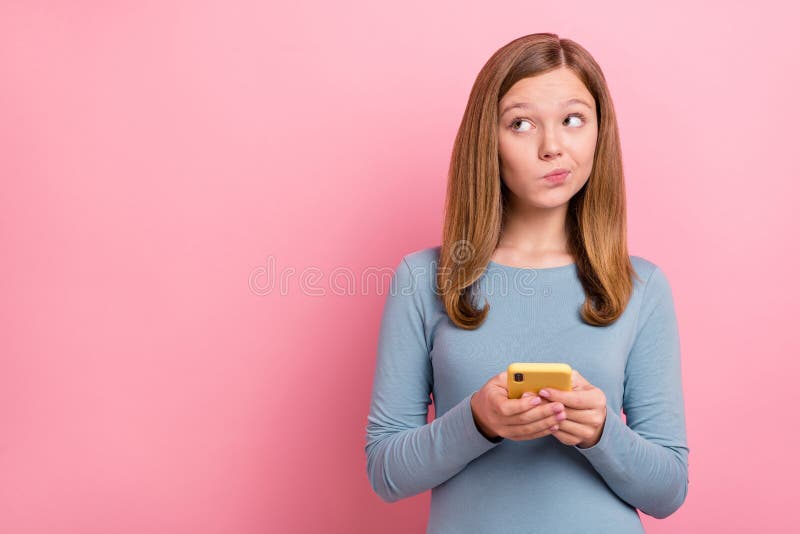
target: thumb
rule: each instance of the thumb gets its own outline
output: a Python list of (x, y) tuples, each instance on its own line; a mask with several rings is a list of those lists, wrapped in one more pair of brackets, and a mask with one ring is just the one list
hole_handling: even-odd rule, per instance
[(573, 389), (581, 389), (587, 386), (591, 385), (577, 370), (573, 369), (572, 372), (572, 379)]
[(494, 376), (492, 381), (498, 385), (507, 388), (507, 371), (501, 371), (501, 372)]

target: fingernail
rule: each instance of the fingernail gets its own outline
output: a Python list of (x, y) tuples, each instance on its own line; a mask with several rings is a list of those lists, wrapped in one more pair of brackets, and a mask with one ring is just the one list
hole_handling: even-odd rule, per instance
[(532, 395), (532, 393), (528, 392), (524, 392), (526, 393), (523, 393), (522, 397), (524, 398)]
[(541, 402), (541, 398), (537, 396), (531, 399), (530, 402), (531, 405), (536, 405), (540, 403)]
[(543, 389), (539, 391), (538, 395), (543, 397), (548, 398), (550, 395), (549, 391)]

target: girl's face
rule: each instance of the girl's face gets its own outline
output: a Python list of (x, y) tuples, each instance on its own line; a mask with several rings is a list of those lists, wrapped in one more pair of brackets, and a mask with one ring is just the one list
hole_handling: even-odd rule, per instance
[[(573, 195), (582, 188), (591, 174), (598, 130), (595, 100), (581, 81), (568, 68), (560, 68), (551, 72), (520, 80), (513, 85), (500, 101), (498, 107), (499, 120), (498, 131), (500, 174), (511, 195), (509, 206), (523, 208), (553, 208), (565, 206)], [(562, 182), (546, 180), (543, 176), (559, 168), (567, 169), (568, 173)]]

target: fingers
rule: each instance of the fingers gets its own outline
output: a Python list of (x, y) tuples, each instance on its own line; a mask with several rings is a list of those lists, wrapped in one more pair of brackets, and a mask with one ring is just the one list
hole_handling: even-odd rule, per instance
[(524, 426), (544, 420), (550, 421), (549, 427), (567, 418), (565, 411), (565, 407), (560, 403), (546, 403), (546, 404), (529, 409), (526, 411), (509, 417), (504, 423), (508, 426)]
[(539, 395), (553, 402), (560, 402), (571, 408), (586, 410), (591, 409), (603, 404), (605, 400), (601, 399), (602, 391), (592, 386), (586, 389), (584, 385), (582, 389), (574, 389), (570, 391), (566, 391), (553, 388), (544, 388), (539, 391)]
[(527, 440), (532, 440), (541, 438), (550, 435), (555, 435), (558, 431), (550, 428), (546, 428), (546, 429), (529, 434), (523, 434), (511, 436), (508, 438), (516, 441)]
[(502, 371), (491, 378), (488, 382), (496, 387), (489, 388), (488, 395), (493, 411), (499, 415), (508, 417), (528, 410), (537, 404), (531, 404), (530, 398), (508, 399), (507, 380), (507, 371)]
[(561, 410), (555, 410), (555, 404), (538, 407), (530, 410), (529, 414), (525, 414), (529, 418), (533, 418), (533, 421), (529, 421), (523, 424), (509, 425), (505, 427), (503, 434), (508, 437), (524, 437), (524, 439), (531, 439), (549, 434), (558, 429), (565, 420), (566, 414)]
[(527, 395), (517, 399), (509, 399), (507, 390), (501, 388), (497, 388), (489, 393), (493, 408), (496, 414), (502, 417), (512, 417), (527, 412), (533, 408), (550, 402), (529, 392), (522, 394)]
[(599, 426), (604, 421), (605, 417), (602, 413), (595, 410), (582, 410), (566, 407), (564, 411), (566, 415), (565, 423), (569, 422), (580, 425), (593, 426)]
[(524, 413), (542, 404), (542, 399), (535, 396), (524, 397), (517, 399), (509, 399), (503, 394), (497, 394), (497, 404), (496, 409), (499, 414), (506, 417), (510, 417)]
[(585, 425), (574, 422), (568, 419), (561, 422), (558, 429), (555, 433), (559, 434), (558, 438), (559, 440), (568, 442), (568, 444), (573, 445), (589, 438), (592, 436), (592, 429)]
[(565, 425), (563, 422), (558, 430), (552, 431), (552, 436), (554, 437), (562, 443), (569, 446), (573, 446), (578, 444), (584, 439), (569, 432), (565, 430)]

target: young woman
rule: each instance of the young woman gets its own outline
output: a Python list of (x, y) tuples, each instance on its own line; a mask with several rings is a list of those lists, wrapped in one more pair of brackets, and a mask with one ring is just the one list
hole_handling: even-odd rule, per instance
[[(482, 69), (473, 87), (452, 153), (442, 245), (406, 254), (395, 271), (381, 322), (374, 382), (366, 432), (367, 471), (373, 490), (389, 503), (432, 489), (427, 533), (640, 533), (644, 531), (637, 510), (659, 519), (670, 515), (684, 503), (688, 488), (688, 459), (677, 321), (670, 285), (662, 269), (646, 259), (627, 254), (624, 180), (618, 128), (610, 94), (601, 69), (586, 50), (573, 41), (546, 32), (518, 38), (497, 51)], [(574, 369), (572, 391), (548, 388), (518, 400), (507, 398), (506, 366), (516, 362), (566, 362)], [(432, 393), (436, 419), (427, 422)]]

